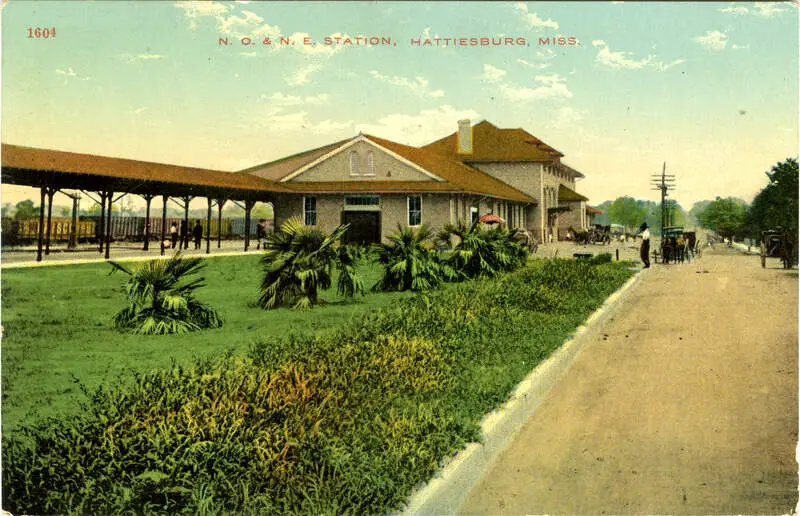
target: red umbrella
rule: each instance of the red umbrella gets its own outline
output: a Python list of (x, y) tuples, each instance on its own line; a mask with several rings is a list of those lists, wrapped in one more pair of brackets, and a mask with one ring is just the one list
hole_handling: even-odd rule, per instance
[(505, 223), (504, 219), (494, 214), (487, 214), (479, 217), (479, 222), (488, 224), (501, 223)]

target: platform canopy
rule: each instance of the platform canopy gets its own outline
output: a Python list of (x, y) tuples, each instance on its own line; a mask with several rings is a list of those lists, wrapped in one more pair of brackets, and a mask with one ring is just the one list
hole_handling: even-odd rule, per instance
[(3, 143), (2, 148), (2, 183), (48, 188), (122, 192), (143, 195), (166, 195), (172, 197), (196, 196), (255, 201), (269, 201), (272, 194), (280, 192), (293, 193), (275, 182), (252, 175), (111, 157), (19, 146)]

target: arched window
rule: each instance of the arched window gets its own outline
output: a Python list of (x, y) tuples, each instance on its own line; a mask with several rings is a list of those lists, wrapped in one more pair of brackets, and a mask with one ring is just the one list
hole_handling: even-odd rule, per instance
[(357, 152), (351, 151), (349, 155), (350, 175), (360, 175), (359, 158)]
[(367, 162), (366, 171), (365, 175), (373, 176), (375, 175), (374, 152), (370, 151), (369, 151), (367, 155)]

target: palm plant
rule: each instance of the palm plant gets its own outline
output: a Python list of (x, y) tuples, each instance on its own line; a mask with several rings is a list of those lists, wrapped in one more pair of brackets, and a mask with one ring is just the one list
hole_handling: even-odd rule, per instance
[(451, 266), (460, 275), (467, 278), (492, 277), (504, 272), (512, 270), (524, 264), (528, 254), (528, 250), (516, 241), (516, 230), (509, 231), (502, 224), (490, 229), (483, 229), (478, 221), (468, 225), (462, 221), (457, 224), (444, 226), (446, 231), (457, 238), (458, 242), (454, 248), (450, 260)]
[(113, 319), (116, 327), (123, 330), (130, 330), (138, 334), (182, 334), (201, 329), (221, 327), (224, 321), (219, 313), (209, 306), (194, 298), (194, 291), (204, 285), (204, 278), (186, 279), (187, 277), (197, 273), (205, 267), (201, 258), (184, 258), (178, 253), (166, 260), (153, 260), (139, 264), (131, 270), (115, 262), (110, 262), (113, 272), (120, 271), (130, 276), (124, 287), (129, 305), (117, 313)]
[(262, 282), (259, 303), (262, 308), (269, 309), (288, 305), (298, 309), (306, 309), (320, 302), (317, 292), (331, 287), (334, 266), (340, 271), (337, 285), (339, 293), (349, 297), (358, 292), (364, 293), (364, 286), (355, 271), (361, 254), (345, 246), (335, 247), (350, 225), (341, 225), (329, 234), (317, 228), (307, 226), (298, 217), (293, 217), (282, 224), (279, 230), (266, 236), (264, 247), (266, 251), (262, 261), (265, 268), (265, 274)]
[(398, 230), (387, 238), (390, 242), (377, 245), (375, 249), (377, 260), (384, 268), (384, 273), (381, 279), (373, 286), (373, 290), (397, 290), (401, 291), (410, 290), (418, 291), (430, 289), (439, 285), (444, 279), (453, 279), (456, 275), (450, 266), (438, 257), (438, 253), (429, 247), (430, 230), (425, 224), (416, 230), (398, 225)]

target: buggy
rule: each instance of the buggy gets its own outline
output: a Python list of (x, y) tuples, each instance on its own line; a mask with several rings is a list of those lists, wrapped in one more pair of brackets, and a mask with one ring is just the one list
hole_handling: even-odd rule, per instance
[(686, 245), (686, 240), (684, 237), (684, 230), (683, 226), (668, 226), (663, 228), (662, 233), (661, 247), (662, 261), (663, 264), (683, 262), (685, 257)]
[(788, 230), (783, 230), (779, 229), (762, 231), (760, 250), (760, 255), (762, 268), (766, 268), (766, 259), (769, 257), (776, 257), (781, 259), (784, 269), (790, 269), (793, 265), (797, 263), (797, 241), (795, 233)]

